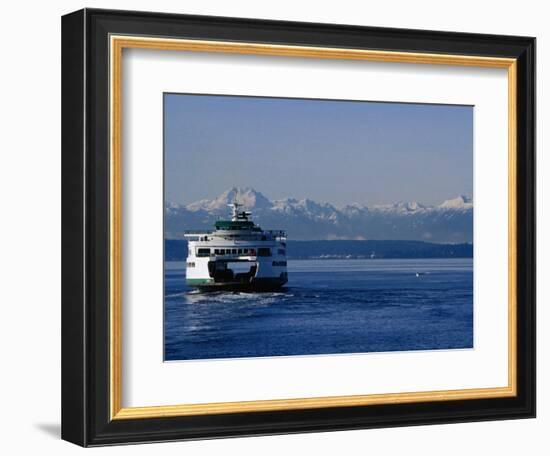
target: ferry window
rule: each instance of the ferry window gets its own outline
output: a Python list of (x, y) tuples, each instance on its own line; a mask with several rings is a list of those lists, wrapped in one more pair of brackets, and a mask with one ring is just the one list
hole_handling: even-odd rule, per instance
[(210, 249), (208, 248), (199, 248), (197, 251), (197, 256), (200, 257), (205, 257), (210, 255)]
[(218, 255), (219, 253), (219, 249), (215, 249), (214, 251), (215, 255)]
[(255, 255), (256, 253), (255, 249), (250, 249), (250, 255)]
[(189, 268), (193, 268), (195, 267), (195, 263), (193, 262), (187, 262), (187, 267)]
[(243, 249), (243, 253), (247, 254), (248, 253), (248, 249)]
[(243, 253), (243, 249), (238, 249), (238, 253), (239, 255)]
[(237, 249), (232, 249), (232, 254), (237, 254)]
[(225, 250), (224, 249), (220, 249), (219, 253), (220, 255), (224, 255), (225, 254)]
[(259, 248), (258, 251), (258, 256), (262, 256), (266, 257), (267, 256), (271, 256), (271, 250), (268, 248)]

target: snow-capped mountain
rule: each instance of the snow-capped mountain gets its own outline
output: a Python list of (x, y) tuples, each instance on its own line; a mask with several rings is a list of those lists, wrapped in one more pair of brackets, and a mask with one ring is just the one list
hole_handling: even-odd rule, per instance
[(439, 209), (448, 210), (448, 209), (461, 210), (469, 210), (473, 209), (473, 204), (472, 199), (462, 195), (458, 197), (453, 199), (447, 200), (438, 206)]
[(248, 209), (263, 209), (270, 208), (274, 204), (261, 193), (249, 188), (232, 188), (224, 192), (216, 198), (212, 200), (204, 199), (187, 205), (186, 208), (191, 211), (197, 211), (202, 210), (210, 212), (222, 212), (226, 213), (228, 209), (227, 205), (233, 202), (237, 198), (238, 202)]
[(235, 187), (224, 192), (212, 200), (205, 199), (186, 205), (174, 203), (165, 203), (165, 222), (166, 238), (181, 239), (183, 231), (191, 229), (210, 229), (217, 218), (230, 216), (227, 205), (236, 200), (246, 209), (253, 211), (253, 219), (265, 229), (287, 229), (290, 239), (301, 240), (367, 239), (372, 240), (418, 240), (445, 243), (472, 242), (473, 232), (473, 203), (471, 199), (462, 195), (435, 206), (424, 205), (418, 202), (398, 202), (393, 204), (368, 207), (357, 204), (352, 204), (339, 208), (327, 203), (322, 203), (307, 199), (298, 200), (293, 198), (272, 201), (261, 193), (251, 188), (239, 188)]

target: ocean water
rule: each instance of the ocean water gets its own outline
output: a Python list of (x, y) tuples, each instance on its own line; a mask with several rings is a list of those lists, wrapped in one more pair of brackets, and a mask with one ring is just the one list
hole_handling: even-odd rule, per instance
[(278, 292), (254, 293), (226, 292), (200, 293), (185, 286), (185, 262), (165, 262), (165, 298), (164, 315), (165, 361), (181, 360), (353, 353), (473, 348), (473, 276), (472, 259), (350, 260), (288, 260), (289, 281), (287, 287)]

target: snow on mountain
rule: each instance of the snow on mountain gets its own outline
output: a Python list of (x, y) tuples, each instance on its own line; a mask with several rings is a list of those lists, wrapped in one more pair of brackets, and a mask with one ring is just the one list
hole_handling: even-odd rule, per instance
[(456, 198), (445, 201), (437, 207), (440, 209), (446, 210), (451, 209), (467, 210), (473, 208), (473, 204), (472, 199), (467, 197), (463, 195), (461, 195)]
[(328, 203), (322, 203), (307, 199), (288, 198), (272, 201), (261, 193), (251, 188), (234, 187), (224, 192), (214, 199), (205, 199), (186, 205), (167, 203), (165, 207), (165, 217), (166, 235), (170, 238), (179, 238), (186, 229), (210, 229), (217, 218), (230, 216), (227, 205), (236, 200), (243, 205), (244, 209), (252, 211), (254, 220), (266, 229), (286, 229), (292, 239), (343, 239), (420, 240), (436, 242), (472, 242), (473, 234), (473, 203), (471, 199), (463, 195), (447, 200), (436, 206), (424, 205), (418, 202), (399, 202), (392, 204), (368, 207), (355, 203), (338, 208)]
[(281, 200), (277, 200), (272, 203), (271, 210), (276, 212), (280, 212), (284, 214), (292, 215), (301, 214), (313, 219), (334, 219), (337, 215), (337, 209), (333, 206), (327, 203), (318, 203), (312, 200), (308, 199), (297, 200), (292, 198)]
[(404, 214), (410, 214), (424, 211), (433, 209), (432, 207), (421, 204), (415, 201), (411, 202), (403, 202), (401, 201), (396, 203), (387, 205), (375, 205), (372, 209), (376, 211), (395, 213)]
[(237, 201), (244, 206), (242, 207), (248, 210), (253, 208), (260, 209), (267, 208), (272, 206), (272, 202), (261, 193), (249, 187), (243, 188), (234, 187), (228, 190), (227, 190), (213, 200), (204, 199), (190, 204), (185, 207), (191, 211), (205, 210), (208, 211), (227, 211), (227, 205)]

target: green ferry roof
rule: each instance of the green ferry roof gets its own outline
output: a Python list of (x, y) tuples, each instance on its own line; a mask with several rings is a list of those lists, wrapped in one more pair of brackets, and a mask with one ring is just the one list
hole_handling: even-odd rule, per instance
[(239, 221), (223, 220), (219, 220), (215, 222), (215, 228), (221, 230), (248, 230), (261, 231), (261, 228), (254, 225), (253, 221)]

